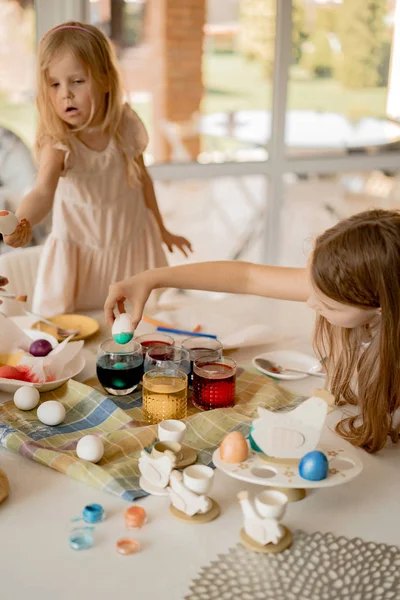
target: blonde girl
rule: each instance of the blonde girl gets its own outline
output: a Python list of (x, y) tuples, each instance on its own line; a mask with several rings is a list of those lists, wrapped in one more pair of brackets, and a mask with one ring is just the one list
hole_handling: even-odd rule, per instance
[(240, 262), (214, 262), (151, 270), (111, 286), (105, 306), (105, 315), (109, 324), (113, 322), (115, 305), (123, 311), (125, 299), (133, 304), (132, 320), (135, 327), (141, 318), (144, 305), (151, 291), (156, 288), (169, 287), (249, 294), (281, 299), (307, 302), (317, 315), (314, 336), (315, 348), (321, 359), (325, 358), (329, 383), (337, 404), (350, 403), (359, 407), (357, 416), (346, 418), (337, 425), (338, 432), (350, 442), (373, 453), (384, 447), (389, 435), (394, 443), (398, 438), (399, 429), (395, 414), (400, 405), (400, 213), (396, 211), (373, 210), (359, 214), (341, 222), (318, 237), (308, 268), (302, 269), (266, 266)]
[(191, 245), (185, 238), (173, 235), (165, 228), (157, 203), (152, 182), (144, 164), (143, 153), (149, 141), (143, 123), (129, 105), (123, 103), (121, 82), (111, 44), (101, 31), (90, 25), (77, 22), (69, 22), (49, 30), (40, 42), (38, 56), (37, 102), (39, 120), (36, 142), (36, 150), (39, 161), (37, 180), (33, 190), (23, 199), (16, 213), (21, 222), (15, 233), (5, 237), (6, 243), (17, 248), (30, 242), (32, 226), (40, 223), (53, 208), (52, 230), (42, 252), (33, 302), (33, 311), (46, 316), (62, 313), (95, 309), (103, 306), (109, 283), (153, 267), (161, 267), (167, 264), (162, 245), (163, 241), (171, 252), (175, 245), (186, 255)]

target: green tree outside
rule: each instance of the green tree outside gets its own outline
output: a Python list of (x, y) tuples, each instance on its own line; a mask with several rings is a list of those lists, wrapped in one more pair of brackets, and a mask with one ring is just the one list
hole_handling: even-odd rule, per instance
[[(276, 20), (276, 0), (240, 0), (240, 18), (241, 32), (239, 46), (240, 51), (247, 59), (256, 60), (262, 63), (266, 77), (270, 79), (273, 73)], [(292, 23), (293, 62), (298, 63), (302, 54), (302, 45), (308, 36), (305, 23), (305, 12), (302, 0), (293, 1)]]
[(342, 49), (342, 55), (336, 71), (337, 77), (346, 87), (353, 88), (372, 87), (386, 84), (381, 75), (380, 69), (383, 59), (384, 45), (386, 36), (384, 19), (387, 8), (387, 0), (343, 0), (340, 16), (340, 29), (339, 33)]

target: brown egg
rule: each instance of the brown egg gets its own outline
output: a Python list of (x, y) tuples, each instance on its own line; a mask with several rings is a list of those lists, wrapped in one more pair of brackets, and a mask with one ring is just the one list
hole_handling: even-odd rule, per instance
[(237, 431), (228, 433), (220, 444), (220, 456), (221, 460), (227, 463), (240, 463), (247, 459), (248, 455), (248, 447), (246, 439), (243, 434)]

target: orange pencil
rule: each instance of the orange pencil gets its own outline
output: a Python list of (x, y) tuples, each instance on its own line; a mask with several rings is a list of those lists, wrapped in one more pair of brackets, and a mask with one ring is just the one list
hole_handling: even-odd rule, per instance
[(157, 327), (159, 326), (164, 327), (172, 327), (172, 325), (147, 316), (143, 315), (143, 319), (144, 321)]

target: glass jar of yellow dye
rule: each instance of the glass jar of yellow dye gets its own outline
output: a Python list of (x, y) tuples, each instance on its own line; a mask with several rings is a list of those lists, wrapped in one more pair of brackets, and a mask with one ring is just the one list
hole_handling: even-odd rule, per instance
[(184, 419), (187, 415), (187, 395), (188, 377), (184, 372), (176, 368), (157, 368), (149, 371), (144, 374), (142, 382), (143, 392), (143, 415), (145, 420), (150, 424), (155, 424), (168, 419)]

